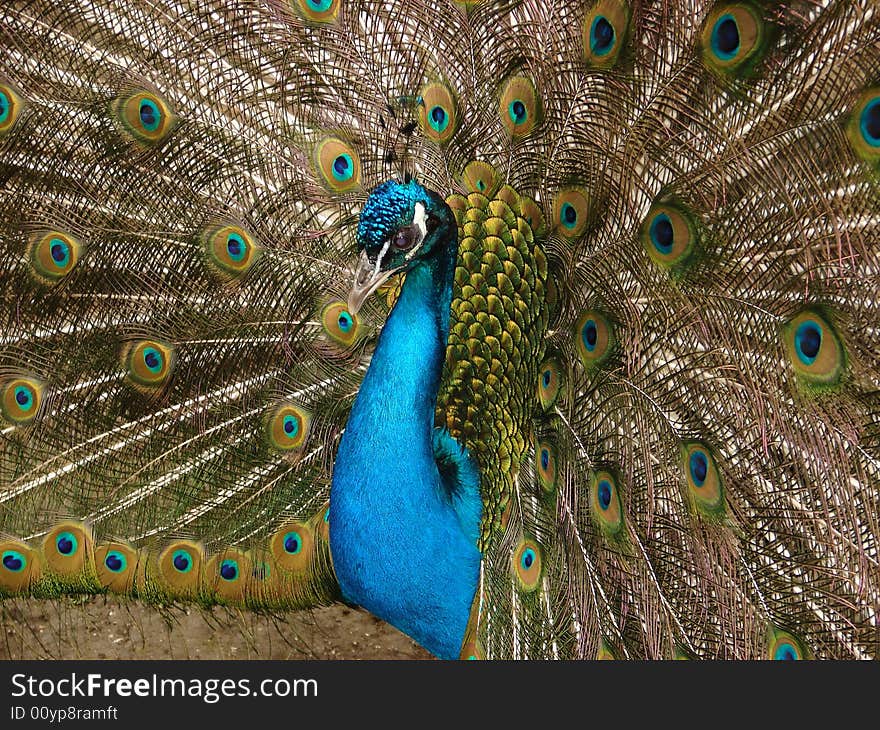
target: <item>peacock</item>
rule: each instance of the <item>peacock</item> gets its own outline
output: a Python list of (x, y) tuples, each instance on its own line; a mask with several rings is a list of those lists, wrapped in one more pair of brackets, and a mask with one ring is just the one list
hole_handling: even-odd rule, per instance
[(880, 639), (880, 9), (874, 0), (457, 0), (73, 0), (11, 0), (0, 10), (0, 594), (8, 602), (112, 594), (156, 608), (228, 606), (258, 614), (346, 602), (388, 621), (439, 658), (783, 659), (876, 657)]

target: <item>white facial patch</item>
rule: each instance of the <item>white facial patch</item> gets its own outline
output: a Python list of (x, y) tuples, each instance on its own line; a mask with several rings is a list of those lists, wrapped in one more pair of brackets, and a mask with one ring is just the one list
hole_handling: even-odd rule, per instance
[(419, 233), (419, 241), (405, 256), (405, 260), (409, 260), (419, 251), (425, 240), (427, 232), (426, 217), (427, 219), (426, 210), (424, 204), (416, 201), (412, 225), (418, 229)]
[(413, 224), (420, 230), (421, 238), (423, 241), (427, 233), (426, 218), (427, 218), (426, 211), (424, 204), (420, 202), (415, 202), (415, 210), (413, 218)]
[(389, 238), (384, 244), (377, 257), (373, 274), (374, 277), (378, 276), (383, 259), (389, 248), (391, 244), (391, 239)]

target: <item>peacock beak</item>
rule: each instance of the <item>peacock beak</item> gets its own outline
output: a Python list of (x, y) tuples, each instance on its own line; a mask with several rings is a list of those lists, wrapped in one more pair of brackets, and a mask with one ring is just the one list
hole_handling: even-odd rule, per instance
[(382, 255), (374, 263), (370, 261), (365, 249), (361, 254), (355, 271), (354, 280), (348, 298), (348, 311), (353, 315), (357, 314), (364, 301), (384, 283), (395, 271), (394, 269), (385, 271), (381, 270)]

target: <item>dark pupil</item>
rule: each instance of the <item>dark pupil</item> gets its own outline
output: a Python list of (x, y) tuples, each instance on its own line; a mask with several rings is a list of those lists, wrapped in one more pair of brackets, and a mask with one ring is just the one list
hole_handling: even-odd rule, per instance
[(706, 480), (708, 466), (705, 457), (701, 454), (695, 454), (692, 464), (692, 470), (695, 481), (702, 483)]
[(587, 343), (591, 346), (595, 346), (597, 339), (597, 329), (595, 323), (592, 322), (588, 322), (585, 328), (584, 332), (584, 336)]
[(285, 432), (288, 434), (292, 433), (295, 429), (295, 424), (293, 420), (289, 420), (285, 422), (283, 427)]
[(285, 546), (285, 550), (290, 553), (294, 553), (298, 550), (299, 544), (297, 537), (291, 536), (286, 539), (284, 544)]
[(10, 555), (3, 556), (3, 565), (9, 570), (13, 571), (17, 571), (21, 569), (22, 565), (22, 560), (14, 555)]
[(228, 250), (231, 255), (236, 256), (241, 253), (241, 242), (237, 239), (232, 237), (228, 239)]
[(394, 238), (394, 246), (399, 249), (405, 250), (410, 248), (413, 243), (413, 239), (409, 229), (403, 229), (398, 232)]
[(335, 172), (339, 175), (343, 175), (347, 172), (349, 164), (346, 158), (340, 155), (335, 159), (333, 164)]
[(431, 111), (432, 120), (439, 125), (443, 123), (446, 117), (445, 111), (439, 106), (435, 106)]
[(880, 102), (876, 102), (868, 111), (867, 116), (866, 127), (868, 135), (873, 139), (880, 140)]
[(60, 553), (65, 555), (69, 555), (73, 550), (73, 542), (69, 538), (63, 537), (58, 539), (57, 543), (57, 547)]
[(155, 368), (159, 366), (159, 360), (157, 356), (154, 352), (150, 352), (145, 355), (145, 362), (149, 368)]
[(570, 224), (575, 224), (577, 217), (577, 213), (574, 207), (568, 204), (563, 210), (563, 214), (564, 222)]
[(526, 568), (530, 568), (533, 563), (534, 558), (531, 552), (527, 552), (524, 556), (523, 563)]
[(149, 104), (144, 103), (140, 107), (139, 111), (141, 120), (145, 125), (149, 126), (154, 125), (156, 121), (154, 111)]
[(599, 493), (598, 495), (600, 504), (603, 509), (607, 509), (611, 500), (611, 486), (606, 482), (602, 482), (599, 486)]
[(189, 560), (186, 556), (182, 555), (178, 555), (174, 557), (173, 562), (175, 568), (180, 571), (185, 571), (189, 566)]
[(231, 580), (235, 578), (238, 572), (236, 566), (232, 564), (225, 564), (221, 566), (220, 572), (222, 577), (227, 580)]
[(114, 554), (109, 554), (105, 560), (105, 564), (110, 570), (115, 572), (120, 570), (122, 566), (122, 562), (118, 556)]
[(673, 242), (674, 232), (670, 220), (662, 219), (657, 221), (654, 227), (655, 239), (658, 246), (665, 249), (670, 248)]
[(19, 405), (23, 406), (27, 405), (28, 401), (29, 401), (29, 397), (28, 393), (22, 390), (16, 393), (16, 400)]
[(513, 111), (515, 116), (518, 121), (520, 121), (525, 118), (526, 114), (525, 104), (521, 101), (515, 101), (513, 105)]
[(727, 18), (720, 23), (717, 30), (717, 41), (719, 49), (726, 54), (734, 53), (739, 46), (740, 41), (738, 29), (736, 22), (731, 18)]
[(804, 329), (800, 338), (800, 348), (803, 354), (809, 358), (815, 358), (819, 352), (821, 341), (821, 336), (817, 328), (811, 326)]
[(351, 324), (347, 314), (341, 314), (338, 319), (339, 325), (344, 329), (346, 328)]
[(547, 450), (542, 450), (541, 456), (541, 460), (542, 468), (546, 470), (549, 465), (549, 454)]
[(549, 370), (545, 370), (543, 374), (543, 385), (545, 388), (549, 386), (551, 379), (551, 374)]
[(791, 646), (785, 645), (781, 650), (778, 655), (783, 660), (796, 660), (796, 655), (794, 651)]
[(62, 262), (64, 258), (64, 251), (63, 247), (59, 244), (53, 244), (51, 248), (51, 254), (53, 259), (57, 262)]
[(597, 21), (594, 28), (595, 39), (595, 43), (597, 50), (603, 50), (610, 46), (613, 41), (614, 36), (614, 32), (613, 28), (606, 18), (600, 17)]

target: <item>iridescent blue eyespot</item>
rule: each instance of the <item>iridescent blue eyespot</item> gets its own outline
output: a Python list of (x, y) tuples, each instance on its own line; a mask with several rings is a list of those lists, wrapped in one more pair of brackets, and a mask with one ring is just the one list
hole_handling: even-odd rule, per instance
[(76, 537), (71, 532), (61, 532), (56, 537), (56, 547), (59, 553), (66, 556), (71, 556), (76, 552), (78, 545)]
[(0, 124), (6, 121), (7, 118), (12, 107), (12, 105), (7, 95), (4, 91), (0, 90)]
[(161, 112), (156, 104), (152, 101), (145, 98), (140, 101), (139, 110), (139, 116), (142, 126), (149, 132), (153, 132), (157, 130), (161, 121)]
[(227, 559), (222, 561), (219, 572), (222, 579), (228, 581), (232, 581), (236, 580), (239, 574), (239, 569), (236, 561)]
[(295, 438), (299, 430), (299, 422), (293, 415), (288, 415), (284, 417), (283, 426), (283, 431), (291, 438)]
[(527, 109), (525, 104), (522, 100), (516, 99), (511, 101), (508, 107), (508, 111), (511, 119), (515, 125), (523, 124), (527, 118)]
[(584, 324), (581, 330), (581, 338), (585, 348), (590, 352), (594, 352), (598, 339), (598, 331), (596, 323), (594, 319), (588, 319)]
[(245, 257), (247, 250), (246, 245), (241, 236), (236, 233), (230, 233), (227, 239), (227, 251), (231, 259), (236, 262), (240, 262)]
[(302, 548), (302, 541), (300, 535), (296, 532), (289, 532), (284, 535), (283, 541), (285, 552), (294, 555), (299, 553)]
[(144, 363), (152, 372), (157, 373), (162, 369), (162, 353), (151, 347), (144, 347)]
[(158, 144), (165, 138), (174, 126), (175, 117), (169, 106), (158, 96), (149, 91), (143, 89), (125, 96), (119, 97), (112, 101), (111, 108), (116, 120), (121, 126), (121, 131), (138, 143), (151, 146)]
[(52, 238), (50, 241), (50, 251), (52, 260), (59, 268), (63, 268), (68, 264), (70, 257), (70, 249), (67, 243), (58, 238)]
[(446, 111), (440, 105), (436, 105), (429, 110), (428, 118), (431, 128), (440, 133), (444, 132), (448, 126), (450, 118)]
[(712, 30), (711, 41), (713, 51), (723, 60), (728, 60), (734, 57), (737, 53), (740, 46), (740, 38), (738, 25), (734, 17), (730, 14), (723, 14), (717, 20)]
[(615, 35), (613, 26), (606, 17), (597, 14), (592, 23), (590, 33), (590, 48), (592, 52), (598, 56), (605, 56), (613, 49)]
[(545, 448), (541, 450), (540, 459), (541, 457), (541, 465), (544, 470), (548, 470), (550, 457), (548, 449)]
[(317, 12), (325, 12), (329, 10), (332, 6), (333, 0), (307, 0), (307, 5), (313, 10)]
[(339, 315), (337, 320), (339, 327), (342, 332), (347, 333), (352, 329), (353, 325), (353, 320), (351, 316), (347, 311), (342, 311)]
[(155, 340), (142, 340), (133, 343), (123, 351), (124, 362), (132, 382), (139, 387), (155, 389), (167, 382), (172, 371), (175, 355), (173, 347)]
[(585, 5), (593, 7), (586, 13), (581, 29), (583, 48), (586, 59), (591, 66), (598, 68), (610, 68), (617, 62), (627, 37), (632, 13), (632, 0), (591, 0)]
[(800, 324), (795, 334), (795, 347), (797, 355), (802, 362), (807, 365), (811, 365), (816, 359), (821, 348), (822, 340), (822, 333), (821, 326), (813, 320), (806, 320)]
[(520, 589), (525, 592), (532, 592), (539, 588), (542, 575), (541, 564), (542, 558), (539, 546), (532, 540), (523, 538), (519, 543), (512, 555), (512, 566)]
[(17, 551), (13, 550), (7, 550), (2, 553), (2, 565), (9, 571), (17, 573), (22, 571), (26, 567), (27, 561), (24, 555)]
[(442, 82), (431, 82), (422, 87), (416, 99), (419, 105), (418, 114), (418, 122), (429, 140), (442, 144), (448, 142), (454, 133), (456, 124), (456, 107), (452, 90)]
[(330, 511), (328, 507), (325, 511), (324, 516), (323, 518), (324, 522), (329, 524), (329, 519)]
[(111, 572), (119, 573), (125, 570), (127, 561), (124, 555), (117, 551), (108, 551), (105, 557), (104, 564)]
[(860, 127), (864, 138), (871, 146), (880, 147), (880, 98), (877, 98), (867, 104), (862, 111), (860, 118)]
[(158, 373), (162, 368), (162, 356), (160, 352), (154, 348), (150, 347), (145, 347), (143, 353), (144, 363), (151, 372)]
[(691, 476), (695, 486), (702, 487), (705, 482), (708, 472), (708, 461), (705, 454), (699, 451), (693, 451), (689, 458), (689, 468)]
[(351, 179), (354, 173), (354, 166), (352, 158), (349, 154), (344, 153), (337, 156), (334, 160), (332, 166), (332, 173), (334, 178), (340, 182), (345, 182)]
[(844, 343), (835, 329), (833, 322), (826, 318), (822, 310), (806, 309), (789, 321), (782, 330), (784, 348), (787, 356), (800, 380), (800, 385), (809, 388), (828, 388), (836, 386), (842, 379), (847, 368), (847, 355)]
[(560, 215), (560, 221), (566, 228), (573, 229), (577, 224), (578, 216), (577, 211), (574, 206), (566, 202), (561, 206)]
[(172, 560), (172, 564), (177, 571), (183, 573), (187, 573), (191, 571), (193, 563), (189, 553), (184, 550), (177, 550), (173, 553)]
[[(361, 164), (357, 153), (352, 145), (336, 137), (327, 137), (320, 141), (314, 149), (314, 160), (317, 171), (326, 187), (333, 193), (344, 193), (352, 191), (360, 185), (361, 172)], [(315, 17), (316, 22), (327, 22), (328, 18)], [(328, 12), (333, 13), (339, 0), (334, 0), (333, 6)], [(363, 213), (360, 221), (364, 220)]]
[(674, 229), (670, 218), (664, 213), (659, 213), (653, 220), (650, 226), (649, 233), (651, 241), (655, 248), (663, 254), (668, 255), (672, 251), (674, 240)]
[(22, 411), (28, 411), (33, 407), (34, 401), (32, 392), (24, 386), (16, 386), (14, 393), (15, 400)]
[(798, 652), (790, 643), (780, 643), (776, 649), (774, 656), (774, 660), (798, 660)]
[(542, 383), (544, 388), (549, 387), (551, 381), (552, 375), (552, 371), (548, 369), (543, 372), (542, 377)]
[(601, 480), (598, 485), (597, 491), (598, 499), (600, 506), (603, 510), (607, 510), (611, 502), (612, 496), (612, 488), (610, 482), (606, 480)]

